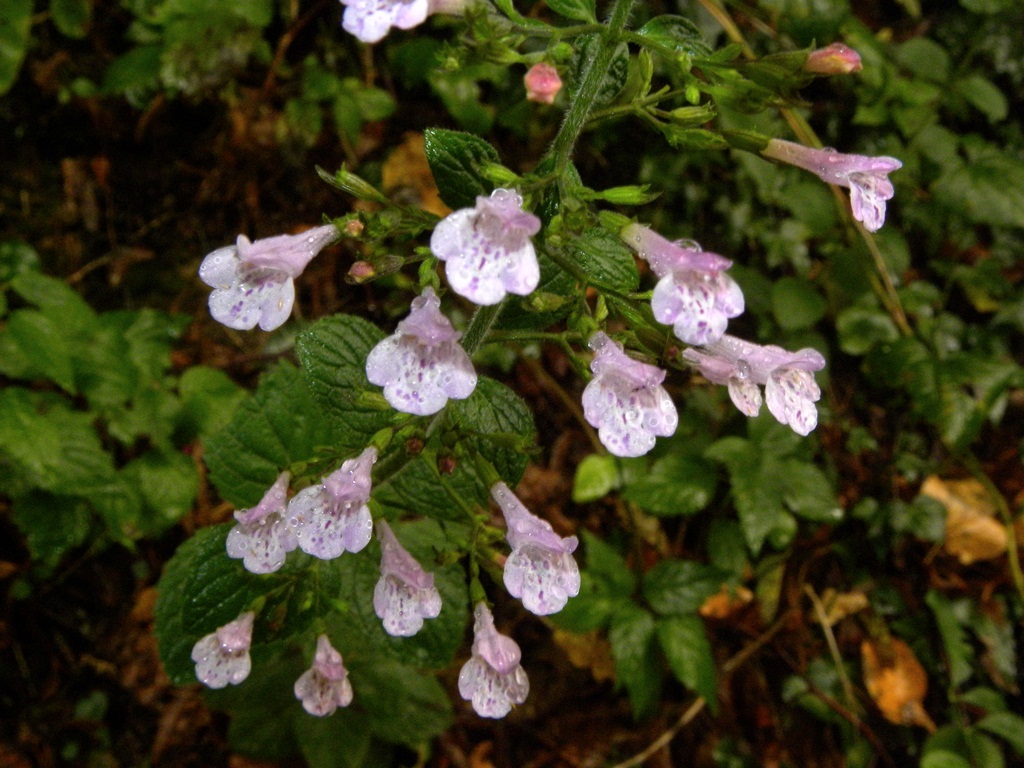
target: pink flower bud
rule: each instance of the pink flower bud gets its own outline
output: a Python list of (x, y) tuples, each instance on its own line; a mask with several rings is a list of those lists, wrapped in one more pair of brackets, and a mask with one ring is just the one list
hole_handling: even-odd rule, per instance
[(858, 53), (854, 50), (841, 43), (833, 43), (828, 46), (811, 52), (804, 66), (805, 71), (823, 75), (843, 75), (862, 70), (861, 58)]
[(555, 97), (562, 88), (562, 81), (556, 69), (548, 63), (540, 62), (532, 66), (524, 77), (524, 82), (527, 92), (527, 100), (540, 103), (549, 104), (553, 103)]

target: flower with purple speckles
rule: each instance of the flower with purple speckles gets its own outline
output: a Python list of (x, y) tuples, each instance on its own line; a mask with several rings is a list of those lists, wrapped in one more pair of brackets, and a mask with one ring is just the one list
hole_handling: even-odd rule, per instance
[(285, 561), (286, 555), (298, 546), (298, 542), (286, 519), (287, 494), (290, 477), (289, 472), (282, 472), (257, 505), (250, 509), (235, 511), (235, 517), (238, 522), (228, 534), (226, 542), (227, 555), (232, 558), (242, 558), (244, 567), (252, 573), (270, 573), (279, 569)]
[(251, 670), (251, 661), (249, 653), (255, 614), (250, 611), (242, 614), (237, 618), (196, 642), (190, 655), (195, 664), (196, 676), (202, 683), (211, 688), (218, 689), (243, 682), (248, 676)]
[(714, 383), (726, 385), (733, 402), (740, 411), (751, 417), (759, 413), (762, 400), (759, 384), (765, 386), (765, 398), (770, 412), (780, 423), (788, 425), (797, 433), (806, 436), (817, 426), (817, 412), (815, 403), (822, 395), (812, 373), (825, 367), (825, 360), (819, 352), (811, 348), (790, 352), (774, 345), (762, 346), (727, 335), (717, 342), (700, 350), (687, 349), (682, 354), (684, 358), (697, 366), (703, 376)]
[(536, 615), (549, 615), (564, 609), (569, 597), (576, 596), (580, 588), (580, 574), (572, 553), (579, 543), (575, 536), (560, 538), (548, 522), (530, 513), (505, 484), (499, 481), (491, 489), (491, 495), (502, 511), (507, 525), (506, 537), (512, 550), (504, 566), (504, 583), (510, 595), (522, 600), (524, 607)]
[(745, 303), (741, 288), (724, 272), (732, 265), (731, 261), (717, 254), (704, 251), (695, 243), (673, 243), (648, 228), (638, 224), (630, 224), (623, 229), (620, 237), (650, 264), (652, 270), (660, 279), (653, 293), (651, 305), (656, 321), (666, 325), (671, 325), (676, 336), (686, 343), (699, 345), (711, 343), (721, 337), (728, 325), (728, 319), (743, 313)]
[(384, 388), (384, 396), (395, 410), (421, 416), (434, 414), (443, 408), (449, 399), (465, 399), (471, 395), (477, 383), (477, 376), (469, 357), (458, 343), (461, 333), (455, 331), (450, 322), (439, 310), (440, 301), (429, 286), (412, 302), (410, 315), (398, 324), (396, 333), (377, 344), (367, 357), (366, 372), (369, 382)]
[(377, 457), (377, 449), (371, 446), (365, 449), (358, 457), (344, 461), (338, 470), (323, 478), (320, 484), (307, 487), (296, 494), (288, 504), (288, 521), (297, 538), (299, 547), (305, 552), (318, 558), (327, 560), (338, 557), (344, 552), (359, 552), (368, 544), (372, 533), (373, 523), (367, 503), (371, 492), (371, 469)]
[(434, 575), (426, 572), (401, 544), (385, 520), (377, 520), (376, 529), (382, 552), (380, 567), (381, 576), (374, 589), (373, 602), (375, 613), (382, 620), (385, 631), (391, 636), (406, 637), (414, 635), (422, 628), (425, 618), (436, 618), (440, 613), (442, 605), (440, 594), (434, 585)]
[(294, 300), (294, 280), (321, 250), (337, 238), (337, 229), (332, 225), (323, 225), (297, 235), (283, 235), (250, 242), (244, 235), (239, 235), (235, 245), (218, 249), (205, 256), (199, 270), (199, 277), (214, 289), (209, 298), (210, 314), (219, 322), (234, 329), (249, 330), (258, 324), (263, 330), (270, 331), (282, 325), (290, 315)]
[(347, 707), (353, 699), (353, 690), (341, 655), (332, 645), (326, 635), (322, 634), (318, 637), (316, 652), (311, 667), (302, 674), (294, 683), (294, 694), (308, 714), (319, 716), (327, 716), (333, 714), (338, 707)]
[(436, 13), (460, 14), (465, 5), (466, 0), (340, 0), (346, 6), (341, 24), (345, 30), (364, 42), (373, 43), (380, 41), (394, 27), (401, 29), (410, 29), (423, 23), (429, 15)]
[(644, 455), (654, 447), (657, 436), (667, 437), (673, 435), (678, 425), (678, 415), (675, 405), (662, 385), (666, 372), (654, 366), (632, 359), (624, 353), (622, 346), (602, 332), (597, 332), (591, 338), (589, 344), (596, 352), (590, 366), (595, 376), (583, 391), (582, 400), (585, 419), (595, 428), (602, 443), (612, 454), (622, 457), (635, 457)]
[(894, 188), (887, 175), (903, 166), (900, 160), (886, 156), (876, 157), (840, 153), (831, 148), (817, 149), (778, 139), (772, 139), (762, 151), (763, 156), (799, 167), (815, 174), (825, 182), (849, 188), (853, 215), (871, 232), (877, 231), (884, 223), (886, 211), (886, 202), (894, 196)]
[(530, 238), (540, 230), (540, 219), (522, 209), (523, 200), (516, 191), (508, 189), (495, 189), (489, 197), (478, 196), (475, 207), (455, 211), (437, 224), (431, 238), (431, 250), (441, 260), (446, 262), (446, 276), (453, 291), (479, 305), (495, 305), (508, 293), (527, 295), (537, 287), (540, 275), (536, 253)]
[(460, 695), (471, 703), (478, 715), (491, 718), (502, 718), (515, 706), (523, 703), (529, 692), (529, 680), (520, 663), (521, 653), (518, 644), (511, 638), (496, 631), (492, 614), (482, 601), (475, 608), (474, 638), (471, 657), (461, 668), (458, 681)]

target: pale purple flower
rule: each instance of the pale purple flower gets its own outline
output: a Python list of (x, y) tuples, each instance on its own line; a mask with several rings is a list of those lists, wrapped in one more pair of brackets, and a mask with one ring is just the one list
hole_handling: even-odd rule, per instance
[(811, 348), (790, 352), (774, 345), (762, 346), (727, 335), (700, 351), (689, 349), (681, 353), (685, 359), (697, 365), (702, 375), (710, 381), (727, 386), (732, 401), (740, 411), (749, 416), (756, 416), (759, 412), (762, 401), (759, 385), (763, 385), (769, 411), (780, 423), (788, 425), (797, 433), (806, 436), (817, 426), (817, 410), (814, 404), (820, 397), (821, 393), (812, 373), (825, 367), (825, 360), (819, 352)]
[(305, 671), (294, 683), (294, 694), (309, 714), (317, 716), (325, 716), (333, 714), (338, 707), (347, 707), (353, 699), (353, 690), (341, 655), (332, 645), (326, 635), (322, 634), (318, 637), (317, 646), (311, 668)]
[(286, 553), (293, 551), (298, 545), (298, 540), (286, 521), (287, 494), (290, 477), (289, 472), (282, 472), (255, 508), (235, 511), (236, 524), (228, 534), (226, 541), (227, 555), (232, 558), (242, 558), (244, 567), (252, 573), (270, 573), (279, 569), (285, 561)]
[(428, 16), (436, 13), (461, 14), (467, 0), (340, 0), (346, 7), (343, 16), (342, 25), (345, 30), (364, 42), (373, 43), (380, 41), (394, 27), (401, 29), (410, 29), (423, 23)]
[(804, 65), (804, 70), (811, 73), (827, 75), (844, 74), (860, 71), (862, 67), (861, 57), (856, 51), (841, 43), (835, 42), (823, 48), (812, 51)]
[(458, 681), (459, 691), (463, 699), (471, 701), (473, 708), (479, 716), (493, 718), (503, 718), (515, 705), (523, 704), (529, 692), (529, 682), (525, 671), (520, 664), (521, 652), (517, 643), (511, 638), (496, 631), (492, 614), (482, 601), (475, 608), (474, 638), (471, 657), (461, 668)]
[(590, 366), (595, 376), (583, 391), (582, 400), (585, 419), (595, 428), (602, 443), (612, 454), (622, 457), (637, 457), (648, 453), (655, 445), (656, 436), (672, 436), (678, 424), (677, 409), (662, 385), (667, 373), (657, 367), (632, 359), (623, 352), (622, 346), (602, 332), (597, 332), (591, 338), (589, 344), (596, 352)]
[(550, 524), (529, 512), (520, 501), (502, 481), (492, 485), (491, 496), (502, 510), (507, 526), (506, 538), (512, 550), (504, 566), (504, 584), (511, 595), (522, 600), (524, 607), (536, 615), (550, 615), (563, 609), (569, 597), (578, 595), (580, 587), (580, 574), (576, 563), (571, 554), (579, 543), (575, 536), (560, 538)]
[(530, 238), (540, 230), (540, 219), (522, 209), (523, 200), (516, 191), (508, 189), (495, 189), (489, 197), (477, 196), (476, 208), (467, 208), (456, 211), (437, 224), (431, 238), (430, 248), (439, 259), (446, 262), (446, 274), (449, 284), (456, 293), (479, 305), (495, 305), (508, 293), (527, 295), (537, 287), (540, 275), (536, 253)]
[(265, 331), (276, 329), (288, 319), (294, 302), (294, 280), (321, 250), (337, 238), (337, 229), (332, 225), (323, 225), (297, 235), (283, 235), (252, 241), (240, 234), (235, 245), (218, 249), (205, 256), (199, 270), (199, 277), (214, 289), (209, 298), (210, 314), (219, 322), (234, 329), (249, 330), (258, 324)]
[(255, 613), (249, 611), (196, 642), (191, 653), (191, 658), (195, 663), (196, 677), (208, 687), (218, 689), (243, 682), (248, 676), (251, 670), (251, 661), (249, 653)]
[(382, 552), (380, 567), (381, 576), (374, 589), (373, 603), (376, 615), (382, 620), (385, 631), (391, 636), (406, 637), (414, 635), (422, 628), (425, 618), (435, 618), (439, 615), (442, 605), (440, 594), (434, 585), (434, 575), (426, 572), (400, 543), (385, 520), (377, 520), (376, 529)]
[(743, 294), (737, 283), (725, 272), (733, 263), (720, 255), (702, 250), (696, 243), (688, 242), (673, 243), (646, 227), (635, 223), (627, 226), (621, 232), (622, 239), (650, 264), (652, 270), (660, 279), (653, 293), (651, 305), (655, 319), (662, 324), (671, 325), (676, 336), (685, 343), (700, 345), (711, 343), (721, 337), (728, 325), (728, 319), (742, 314), (745, 304)]
[(289, 524), (296, 535), (299, 547), (305, 552), (318, 558), (327, 560), (338, 557), (344, 552), (358, 552), (368, 544), (371, 536), (373, 524), (368, 505), (371, 488), (371, 469), (377, 457), (377, 449), (371, 446), (367, 448), (356, 458), (345, 461), (338, 470), (323, 478), (321, 484), (310, 486), (297, 493), (288, 504)]
[(366, 358), (366, 374), (370, 383), (384, 387), (384, 396), (396, 410), (421, 416), (434, 414), (443, 408), (449, 399), (465, 399), (471, 395), (477, 383), (477, 376), (469, 357), (458, 343), (461, 333), (455, 331), (450, 322), (439, 310), (440, 301), (429, 286), (412, 302), (410, 315), (398, 324), (396, 333), (377, 344)]
[(849, 188), (853, 214), (856, 219), (862, 222), (867, 230), (875, 232), (885, 223), (886, 202), (894, 196), (894, 188), (887, 175), (903, 166), (900, 160), (886, 156), (876, 157), (840, 153), (831, 148), (817, 149), (778, 139), (772, 139), (762, 152), (764, 156), (802, 168), (815, 174), (825, 182)]

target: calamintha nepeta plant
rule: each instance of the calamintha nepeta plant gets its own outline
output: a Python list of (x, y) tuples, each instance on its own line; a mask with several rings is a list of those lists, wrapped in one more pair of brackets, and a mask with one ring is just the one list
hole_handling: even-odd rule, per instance
[[(529, 685), (517, 642), (497, 630), (487, 590), (499, 581), (529, 611), (542, 617), (561, 611), (581, 588), (574, 535), (563, 537), (513, 494), (534, 436), (528, 410), (506, 387), (477, 373), (471, 358), (485, 344), (555, 340), (584, 373), (588, 346), (592, 376), (582, 391), (581, 412), (606, 450), (615, 457), (642, 457), (677, 430), (676, 385), (682, 370), (726, 386), (733, 403), (746, 416), (757, 416), (764, 399), (772, 416), (802, 436), (816, 428), (821, 392), (814, 375), (826, 362), (816, 349), (789, 350), (742, 340), (725, 332), (745, 308), (744, 292), (728, 272), (733, 261), (687, 240), (675, 242), (609, 206), (641, 204), (650, 198), (644, 187), (586, 188), (571, 162), (574, 149), (590, 120), (632, 116), (663, 134), (679, 151), (733, 148), (806, 169), (851, 191), (852, 213), (872, 233), (881, 227), (894, 189), (887, 175), (901, 166), (894, 158), (850, 155), (714, 126), (715, 99), (742, 85), (748, 98), (776, 99), (769, 90), (743, 79), (738, 63), (713, 53), (684, 18), (666, 15), (631, 29), (632, 0), (614, 0), (607, 23), (597, 23), (592, 4), (572, 4), (576, 27), (524, 19), (507, 1), (465, 8), (469, 44), (452, 55), (525, 63), (524, 99), (550, 105), (566, 83), (571, 93), (563, 123), (546, 156), (531, 173), (517, 176), (481, 138), (449, 131), (428, 132), (427, 152), (441, 195), (454, 211), (439, 221), (394, 205), (345, 168), (328, 180), (387, 211), (404, 235), (430, 242), (417, 253), (419, 292), (390, 336), (359, 317), (324, 318), (299, 335), (299, 356), (310, 392), (331, 419), (293, 424), (276, 456), (247, 471), (254, 481), (225, 480), (235, 498), (250, 498), (261, 480), (262, 501), (239, 511), (223, 545), (237, 570), (225, 578), (229, 593), (209, 612), (226, 620), (193, 644), (196, 677), (213, 688), (242, 683), (250, 673), (252, 634), (269, 649), (316, 645), (311, 664), (294, 683), (294, 694), (308, 713), (324, 717), (359, 700), (359, 677), (342, 664), (342, 654), (369, 667), (375, 653), (404, 660), (430, 656), (421, 636), (444, 637), (436, 667), (451, 663), (473, 604), (473, 649), (458, 678), (459, 692), (482, 717), (502, 717), (528, 697)], [(238, 243), (207, 255), (200, 269), (214, 318), (232, 328), (273, 330), (289, 319), (295, 280), (322, 248), (344, 237), (360, 243), (367, 255), (359, 269), (360, 282), (374, 279), (387, 238), (373, 212), (341, 218), (303, 233)], [(344, 0), (344, 28), (368, 44), (381, 40), (391, 27), (411, 29), (435, 12), (463, 12), (463, 8), (417, 0)], [(853, 51), (840, 46), (795, 53), (785, 66), (793, 85), (817, 74), (854, 72), (861, 64)], [(442, 307), (454, 303), (444, 286), (477, 309), (463, 331), (457, 330)], [(391, 641), (351, 625), (359, 611), (372, 612)], [(634, 253), (657, 278), (651, 293), (642, 294)], [(185, 608), (171, 608), (172, 626), (196, 632)], [(632, 60), (641, 84), (618, 103)], [(656, 58), (668, 82), (654, 88)], [(329, 445), (303, 443), (306, 428)], [(491, 500), (504, 517), (506, 550)], [(375, 530), (380, 554), (367, 553)], [(273, 408), (269, 394), (254, 407)], [(235, 458), (224, 457), (221, 478)]]

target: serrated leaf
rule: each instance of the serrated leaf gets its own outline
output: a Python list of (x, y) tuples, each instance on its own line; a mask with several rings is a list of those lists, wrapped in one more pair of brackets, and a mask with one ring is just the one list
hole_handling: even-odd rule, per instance
[(714, 567), (695, 562), (669, 558), (659, 562), (644, 575), (642, 590), (644, 598), (655, 612), (664, 615), (676, 615), (696, 613), (707, 598), (719, 591), (730, 575)]
[(647, 512), (660, 516), (691, 515), (705, 508), (710, 502), (718, 483), (718, 471), (712, 463), (700, 457), (676, 453), (657, 460), (648, 472), (626, 486), (623, 492), (624, 498), (637, 504)]
[(632, 604), (631, 597), (636, 585), (636, 578), (622, 556), (612, 546), (581, 528), (583, 552), (578, 556), (585, 560), (586, 565), (581, 571), (581, 585), (579, 595), (570, 600), (564, 609), (550, 618), (557, 624), (575, 633), (586, 633), (606, 626), (614, 615), (623, 607)]
[(365, 665), (355, 660), (350, 664), (354, 686), (358, 683), (358, 698), (369, 715), (368, 727), (375, 736), (393, 743), (405, 744), (411, 747), (420, 747), (447, 729), (453, 721), (453, 711), (449, 697), (436, 678), (420, 674), (410, 668), (378, 659), (373, 659)]
[(342, 448), (352, 451), (362, 449), (370, 437), (390, 422), (392, 411), (371, 409), (359, 404), (363, 393), (379, 393), (380, 389), (370, 384), (366, 377), (365, 366), (366, 358), (375, 345), (384, 338), (384, 333), (373, 324), (358, 317), (347, 315), (336, 315), (319, 321), (299, 335), (296, 345), (304, 379), (315, 400), (334, 421), (335, 440)]
[(178, 390), (182, 404), (182, 412), (176, 432), (182, 443), (187, 442), (198, 436), (208, 437), (214, 434), (228, 422), (236, 410), (250, 395), (221, 370), (202, 366), (192, 366), (182, 373), (178, 383)]
[(663, 680), (654, 645), (656, 625), (652, 614), (634, 605), (626, 604), (613, 616), (609, 634), (609, 641), (615, 662), (616, 684), (626, 688), (636, 718), (640, 719), (652, 713), (660, 697)]
[(490, 194), (494, 186), (480, 173), (479, 168), (482, 164), (500, 164), (500, 158), (497, 152), (488, 142), (472, 134), (442, 129), (431, 128), (425, 131), (425, 150), (430, 168), (441, 197), (445, 204), (454, 209), (474, 207), (477, 196)]
[(464, 447), (473, 455), (479, 455), (491, 463), (504, 481), (511, 487), (518, 485), (529, 459), (526, 451), (535, 444), (536, 434), (531, 411), (522, 399), (506, 386), (485, 376), (480, 376), (476, 388), (469, 398), (450, 401), (446, 413), (454, 427), (471, 436)]
[(696, 616), (671, 616), (658, 622), (657, 633), (659, 642), (670, 668), (680, 682), (705, 699), (712, 713), (717, 713), (717, 688), (715, 664), (710, 645), (702, 621)]
[[(629, 50), (626, 43), (621, 43), (616, 48), (611, 60), (593, 99), (593, 108), (598, 108), (611, 102), (625, 87), (629, 71)], [(576, 40), (570, 65), (571, 74), (568, 80), (568, 90), (571, 97), (575, 97), (578, 87), (586, 77), (599, 49), (603, 42), (597, 34), (588, 34), (580, 37)]]
[(660, 45), (680, 53), (684, 53), (696, 57), (708, 56), (712, 50), (703, 39), (699, 26), (694, 22), (684, 17), (676, 15), (661, 15), (651, 19), (640, 28), (637, 33), (650, 39)]
[[(478, 477), (474, 469), (461, 461), (457, 463), (452, 473), (442, 479), (437, 466), (437, 458), (433, 451), (427, 451), (422, 454), (407, 458), (398, 469), (374, 487), (373, 500), (391, 516), (398, 516), (408, 513), (419, 515), (442, 521), (466, 522), (466, 513), (460, 505), (453, 502), (444, 486), (450, 488), (452, 493), (470, 504), (486, 505), (489, 500), (488, 490)], [(379, 463), (384, 466), (386, 458)]]
[(595, 5), (594, 0), (546, 0), (546, 3), (551, 10), (567, 18), (585, 22), (596, 22)]
[(366, 768), (372, 763), (368, 760), (372, 739), (365, 714), (348, 709), (338, 711), (328, 717), (313, 717), (297, 714), (293, 720), (293, 730), (296, 742), (309, 768)]
[(637, 290), (639, 286), (639, 275), (633, 255), (621, 240), (603, 228), (594, 227), (587, 230), (572, 243), (572, 256), (575, 262), (587, 275), (594, 285), (622, 292), (629, 292)]
[(963, 631), (947, 598), (936, 590), (929, 590), (925, 597), (925, 601), (933, 613), (946, 653), (946, 657), (949, 668), (950, 680), (953, 686), (960, 686), (972, 675), (970, 660), (973, 656), (973, 652), (967, 642)]
[(144, 504), (144, 514), (136, 521), (139, 533), (148, 536), (155, 536), (166, 530), (190, 510), (199, 490), (199, 479), (196, 466), (191, 457), (179, 452), (163, 450), (151, 450), (131, 461), (121, 469), (121, 474), (138, 488)]
[[(238, 409), (228, 425), (208, 441), (204, 458), (210, 470), (210, 476), (222, 497), (241, 509), (255, 505), (283, 470), (336, 453), (336, 446), (345, 444), (343, 437), (350, 437), (351, 433), (339, 433), (334, 420), (327, 419), (309, 392), (298, 369), (287, 363), (282, 362), (262, 376), (256, 394)], [(320, 466), (324, 473), (333, 471), (337, 466)]]

